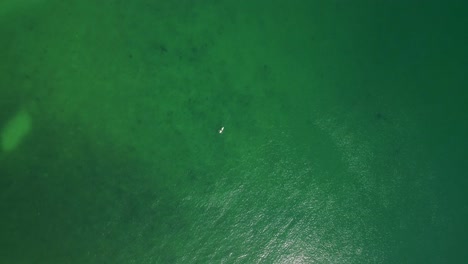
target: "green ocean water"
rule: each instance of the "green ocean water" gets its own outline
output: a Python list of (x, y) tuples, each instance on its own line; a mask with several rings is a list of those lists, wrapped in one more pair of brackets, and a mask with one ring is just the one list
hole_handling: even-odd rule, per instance
[(7, 0), (0, 2), (0, 245), (0, 263), (465, 263), (468, 258), (468, 106), (468, 30), (468, 5), (458, 1), (176, 1), (160, 0), (109, 1)]

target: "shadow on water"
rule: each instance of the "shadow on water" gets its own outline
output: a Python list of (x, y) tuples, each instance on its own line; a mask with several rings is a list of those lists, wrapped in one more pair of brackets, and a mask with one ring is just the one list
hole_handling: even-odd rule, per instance
[(146, 165), (125, 148), (120, 148), (102, 139), (92, 138), (71, 121), (64, 123), (41, 120), (37, 120), (34, 132), (18, 149), (2, 157), (0, 164), (1, 186), (0, 210), (2, 214), (0, 226), (2, 245), (0, 255), (10, 263), (21, 260), (27, 261), (34, 260), (49, 262), (62, 261), (69, 263), (128, 263), (129, 259), (138, 259), (149, 255), (156, 256), (165, 262), (171, 259), (171, 239), (180, 236), (186, 225), (181, 204), (162, 186), (157, 183), (158, 172), (149, 172)]

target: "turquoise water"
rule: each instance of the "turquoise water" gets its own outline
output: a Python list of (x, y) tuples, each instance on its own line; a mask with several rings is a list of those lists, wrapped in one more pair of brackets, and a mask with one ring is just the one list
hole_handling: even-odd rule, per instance
[(460, 2), (374, 1), (201, 1), (108, 1), (6, 0), (0, 3), (0, 200), (0, 263), (463, 263), (468, 256), (467, 203), (468, 96), (466, 72), (468, 64), (467, 6)]

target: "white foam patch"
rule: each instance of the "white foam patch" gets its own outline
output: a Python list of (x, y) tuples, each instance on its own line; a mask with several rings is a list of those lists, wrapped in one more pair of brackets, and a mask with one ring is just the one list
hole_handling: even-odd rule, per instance
[(30, 131), (32, 126), (32, 121), (30, 116), (25, 110), (21, 110), (7, 122), (1, 132), (1, 147), (4, 152), (9, 152), (15, 149), (23, 140)]

